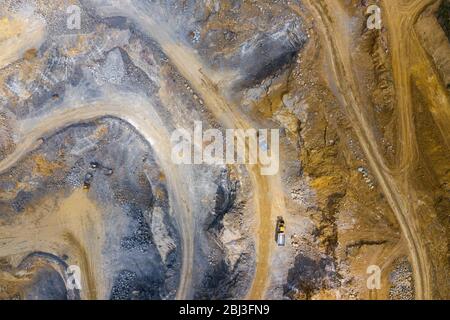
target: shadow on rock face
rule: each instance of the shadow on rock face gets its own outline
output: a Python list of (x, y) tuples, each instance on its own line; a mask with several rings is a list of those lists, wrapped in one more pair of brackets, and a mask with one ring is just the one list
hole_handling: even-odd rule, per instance
[(322, 289), (329, 289), (336, 288), (339, 284), (339, 276), (335, 269), (335, 261), (330, 257), (326, 257), (315, 260), (309, 257), (299, 254), (295, 260), (294, 267), (289, 271), (287, 284), (284, 287), (284, 294), (290, 298), (299, 298), (310, 299), (316, 293)]
[(236, 194), (238, 186), (238, 182), (236, 181), (230, 180), (229, 173), (224, 170), (218, 180), (218, 186), (216, 192), (215, 204), (214, 211), (214, 215), (212, 215), (208, 218), (206, 223), (207, 229), (212, 232), (216, 232), (223, 227), (222, 222), (224, 215), (228, 213), (234, 205), (236, 198)]
[(304, 33), (298, 24), (294, 24), (282, 32), (280, 31), (280, 36), (276, 37), (272, 34), (264, 34), (254, 41), (246, 44), (249, 48), (245, 50), (243, 48), (239, 56), (239, 61), (245, 77), (236, 83), (235, 89), (252, 87), (292, 63), (297, 54), (303, 47), (307, 40)]
[(438, 20), (447, 36), (450, 42), (450, 0), (444, 0), (438, 10), (437, 15)]
[(39, 270), (35, 276), (33, 283), (29, 288), (25, 296), (25, 300), (67, 300), (67, 293), (65, 283), (61, 277), (59, 273), (50, 267), (46, 267)]
[(126, 270), (122, 270), (118, 275), (115, 280), (112, 289), (110, 298), (113, 300), (140, 300), (161, 299), (159, 287), (163, 286), (163, 282), (157, 279), (147, 275), (143, 274), (139, 275), (134, 272)]

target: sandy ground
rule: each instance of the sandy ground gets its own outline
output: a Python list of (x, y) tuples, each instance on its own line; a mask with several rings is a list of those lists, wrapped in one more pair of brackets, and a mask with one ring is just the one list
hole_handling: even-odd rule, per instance
[[(419, 204), (414, 201), (415, 190), (410, 178), (420, 154), (415, 132), (412, 91), (415, 86), (426, 99), (432, 115), (447, 148), (449, 144), (450, 101), (448, 93), (440, 81), (432, 62), (421, 44), (414, 28), (419, 16), (434, 0), (417, 0), (413, 1), (391, 0), (381, 1), (391, 49), (393, 73), (396, 91), (396, 108), (399, 149), (394, 167), (389, 165), (378, 145), (376, 133), (363, 108), (364, 89), (359, 82), (356, 68), (352, 56), (352, 34), (349, 26), (351, 18), (340, 0), (320, 1), (304, 0), (304, 4), (313, 18), (319, 41), (329, 69), (322, 71), (334, 96), (343, 107), (376, 180), (399, 224), (404, 242), (388, 248), (395, 253), (400, 252), (405, 244), (408, 249), (412, 263), (417, 299), (430, 299), (433, 294), (432, 264), (420, 226)], [(191, 175), (191, 168), (173, 165), (171, 158), (170, 130), (153, 105), (143, 97), (132, 93), (125, 95), (110, 90), (94, 101), (81, 102), (74, 99), (65, 101), (56, 109), (43, 116), (18, 121), (14, 151), (0, 162), (0, 173), (5, 173), (43, 142), (42, 137), (50, 135), (70, 125), (110, 116), (124, 120), (134, 127), (155, 150), (158, 163), (165, 173), (171, 201), (180, 224), (183, 248), (182, 267), (177, 299), (191, 298), (194, 269), (194, 200), (185, 177)], [(0, 227), (1, 239), (6, 241), (1, 255), (9, 255), (36, 250), (55, 249), (55, 242), (61, 241), (72, 245), (74, 253), (87, 276), (83, 285), (88, 288), (86, 298), (94, 299), (107, 297), (106, 289), (102, 284), (100, 252), (102, 237), (101, 211), (90, 201), (82, 190), (77, 190), (61, 203), (56, 211), (36, 223), (38, 232), (27, 227), (24, 220), (7, 227)], [(210, 69), (196, 50), (186, 44), (167, 22), (152, 14), (151, 7), (140, 6), (130, 2), (117, 3), (113, 6), (99, 9), (103, 17), (123, 16), (133, 21), (141, 32), (156, 42), (173, 66), (204, 102), (204, 108), (225, 128), (245, 129), (260, 125), (230, 99), (230, 88), (226, 83), (231, 75)], [(263, 176), (259, 165), (245, 165), (252, 185), (253, 209), (256, 223), (252, 231), (256, 240), (256, 258), (255, 273), (247, 299), (265, 299), (271, 280), (281, 284), (286, 275), (273, 272), (274, 265), (287, 253), (272, 255), (276, 249), (273, 236), (276, 217), (288, 213), (287, 197), (281, 175)], [(46, 35), (45, 23), (41, 19), (28, 20), (26, 11), (20, 16), (8, 17), (0, 21), (6, 32), (0, 36), (0, 49), (4, 49), (0, 57), (0, 69), (22, 58), (28, 49), (39, 49)], [(385, 255), (383, 247), (374, 250), (374, 258)], [(384, 262), (385, 269), (391, 266), (395, 254)], [(304, 18), (301, 8), (291, 5), (292, 10)], [(139, 67), (138, 57), (130, 56)]]
[[(25, 254), (29, 252), (61, 252), (76, 257), (71, 263), (80, 266), (82, 274), (82, 297), (86, 299), (98, 299), (107, 297), (103, 284), (101, 253), (102, 240), (104, 236), (102, 225), (101, 211), (88, 199), (87, 194), (84, 190), (78, 189), (59, 203), (55, 203), (51, 198), (37, 208), (24, 213), (24, 217), (13, 225), (4, 226), (0, 228), (2, 243), (2, 254), (7, 255)], [(29, 221), (29, 217), (44, 217), (35, 222)]]
[(189, 286), (188, 282), (191, 278), (192, 268), (192, 254), (193, 250), (191, 221), (188, 196), (185, 192), (189, 189), (184, 186), (182, 175), (179, 171), (183, 169), (173, 165), (170, 159), (170, 138), (168, 134), (164, 135), (165, 129), (157, 122), (158, 116), (152, 113), (152, 109), (148, 102), (136, 103), (129, 110), (121, 107), (133, 98), (136, 102), (140, 100), (138, 97), (115, 96), (111, 94), (108, 101), (97, 101), (88, 105), (82, 106), (71, 105), (71, 109), (49, 115), (47, 119), (40, 119), (36, 121), (31, 119), (22, 124), (22, 128), (26, 128), (23, 134), (23, 140), (9, 157), (0, 162), (0, 172), (4, 172), (26, 154), (38, 145), (38, 141), (42, 136), (50, 134), (61, 128), (65, 128), (71, 124), (107, 116), (113, 116), (125, 120), (134, 126), (151, 144), (157, 151), (162, 166), (172, 166), (167, 172), (166, 178), (176, 190), (172, 190), (176, 212), (184, 212), (180, 218), (183, 222), (181, 225), (183, 229), (183, 265), (181, 285), (186, 290), (178, 290), (179, 297), (183, 297), (187, 292)]
[[(334, 78), (339, 90), (335, 94), (341, 97), (343, 104), (348, 106), (349, 115), (357, 135), (374, 172), (399, 222), (411, 253), (413, 263), (416, 286), (416, 298), (421, 299), (430, 298), (432, 293), (430, 274), (430, 265), (418, 227), (416, 207), (410, 200), (413, 192), (407, 178), (408, 169), (411, 169), (417, 154), (412, 127), (411, 76), (411, 71), (420, 68), (426, 72), (413, 74), (418, 78), (424, 77), (430, 84), (427, 88), (436, 88), (434, 92), (424, 90), (424, 94), (429, 97), (432, 104), (432, 110), (443, 136), (448, 138), (449, 134), (443, 123), (448, 121), (448, 97), (442, 85), (438, 85), (437, 77), (433, 71), (429, 59), (425, 55), (423, 49), (417, 39), (413, 26), (419, 15), (432, 1), (419, 1), (406, 4), (402, 1), (383, 1), (387, 18), (385, 19), (390, 32), (393, 55), (394, 76), (397, 86), (401, 91), (397, 93), (397, 102), (400, 119), (399, 125), (401, 134), (399, 138), (401, 147), (400, 158), (397, 162), (399, 168), (389, 169), (377, 147), (371, 127), (360, 109), (359, 88), (352, 76), (353, 75), (348, 34), (342, 26), (346, 25), (339, 1), (327, 2), (306, 2), (320, 23), (322, 39), (328, 49), (328, 56), (333, 67)], [(335, 13), (342, 13), (337, 15), (338, 19), (332, 19), (326, 14), (331, 11)], [(327, 6), (328, 11), (324, 10)]]

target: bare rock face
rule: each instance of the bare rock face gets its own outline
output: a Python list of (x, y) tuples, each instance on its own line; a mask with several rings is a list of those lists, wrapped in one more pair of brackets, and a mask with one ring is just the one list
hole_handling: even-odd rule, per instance
[(442, 28), (449, 39), (450, 39), (450, 20), (449, 22), (450, 14), (450, 2), (447, 0), (443, 1), (442, 1), (437, 11), (437, 19)]
[(390, 281), (392, 284), (389, 294), (391, 299), (398, 300), (414, 300), (414, 286), (411, 266), (406, 258), (396, 260), (394, 269), (390, 275)]
[[(448, 273), (450, 153), (449, 148), (450, 95), (448, 0), (429, 5), (420, 1), (410, 6), (399, 0), (381, 0), (381, 28), (369, 25), (368, 1), (133, 1), (93, 0), (63, 1), (5, 0), (0, 5), (0, 299), (449, 299)], [(277, 245), (278, 235), (284, 236), (285, 246)], [(265, 171), (272, 164), (276, 170)]]

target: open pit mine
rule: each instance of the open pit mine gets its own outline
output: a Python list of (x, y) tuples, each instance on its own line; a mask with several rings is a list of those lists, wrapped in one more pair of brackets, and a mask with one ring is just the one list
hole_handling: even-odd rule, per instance
[(115, 300), (227, 299), (275, 300), (379, 300), (450, 299), (450, 33), (450, 0), (87, 0), (0, 0), (0, 299), (41, 300)]

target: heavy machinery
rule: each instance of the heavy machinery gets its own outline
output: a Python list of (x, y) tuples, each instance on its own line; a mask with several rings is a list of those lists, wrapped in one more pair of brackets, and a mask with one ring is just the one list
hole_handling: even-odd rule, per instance
[(86, 173), (84, 177), (83, 185), (83, 189), (88, 190), (89, 190), (94, 177), (94, 173), (98, 170), (102, 170), (103, 174), (107, 176), (109, 176), (113, 174), (113, 169), (104, 166), (98, 162), (94, 161), (90, 162), (90, 167), (89, 172)]
[(286, 240), (285, 233), (285, 222), (283, 218), (284, 217), (279, 216), (278, 218), (277, 216), (276, 233), (276, 241), (278, 246), (285, 246), (285, 238)]
[(87, 173), (86, 174), (84, 178), (83, 189), (88, 190), (90, 188), (92, 180), (93, 180), (93, 174), (89, 172)]
[(113, 169), (106, 167), (99, 163), (95, 161), (94, 161), (90, 163), (91, 170), (92, 169), (96, 170), (98, 169), (102, 169), (103, 173), (108, 176), (112, 175), (113, 173)]
[(94, 161), (90, 163), (90, 167), (93, 169), (96, 169), (101, 165), (97, 162)]

